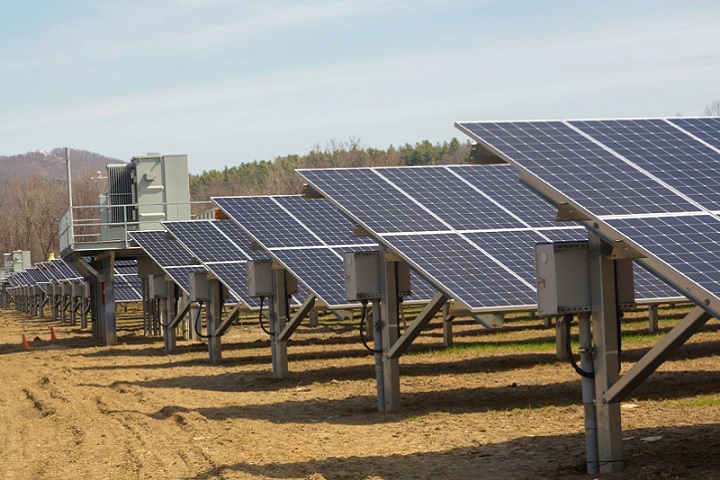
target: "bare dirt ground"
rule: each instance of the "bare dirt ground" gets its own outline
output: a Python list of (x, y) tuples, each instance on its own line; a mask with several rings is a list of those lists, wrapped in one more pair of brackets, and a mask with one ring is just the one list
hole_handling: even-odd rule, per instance
[[(493, 334), (468, 321), (456, 326), (456, 349), (443, 349), (440, 325), (423, 333), (402, 361), (402, 410), (396, 414), (377, 413), (373, 359), (360, 347), (354, 324), (332, 322), (313, 328), (301, 326), (289, 345), (291, 376), (283, 380), (272, 380), (268, 341), (252, 319), (245, 319), (224, 338), (223, 365), (209, 366), (205, 344), (180, 341), (177, 354), (164, 355), (161, 338), (145, 338), (135, 329), (120, 330), (120, 346), (104, 347), (88, 333), (55, 323), (58, 340), (49, 345), (34, 344), (29, 352), (22, 350), (21, 335), (48, 340), (51, 323), (12, 311), (1, 311), (0, 326), (0, 479), (420, 479), (588, 479), (600, 477), (585, 474), (582, 406), (579, 380), (568, 364), (555, 361), (552, 329), (542, 328), (540, 319), (508, 321), (505, 328)], [(625, 471), (602, 479), (720, 478), (720, 324), (714, 319), (623, 404)], [(625, 369), (660, 337), (646, 335), (645, 318), (625, 319)], [(677, 321), (677, 315), (660, 323), (665, 330)]]

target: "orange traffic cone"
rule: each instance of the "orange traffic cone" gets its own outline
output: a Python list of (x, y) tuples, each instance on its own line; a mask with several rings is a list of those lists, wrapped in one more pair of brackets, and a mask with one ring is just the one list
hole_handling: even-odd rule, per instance
[(30, 350), (30, 347), (27, 339), (25, 335), (23, 333), (22, 337), (22, 341), (24, 350)]
[(57, 340), (57, 339), (54, 328), (55, 327), (51, 326), (50, 331), (50, 340)]

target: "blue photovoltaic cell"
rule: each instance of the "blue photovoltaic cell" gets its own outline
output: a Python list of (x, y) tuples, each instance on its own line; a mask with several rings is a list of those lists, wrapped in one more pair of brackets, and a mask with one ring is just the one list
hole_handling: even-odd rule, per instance
[(637, 245), (715, 295), (720, 295), (720, 218), (712, 215), (697, 215), (693, 216), (682, 216), (616, 219), (610, 219), (605, 222)]
[(633, 272), (634, 278), (634, 288), (636, 301), (647, 301), (660, 298), (678, 298), (681, 294), (675, 289), (670, 286), (665, 282), (641, 266), (636, 262), (634, 262)]
[(51, 265), (58, 270), (63, 281), (73, 283), (79, 283), (83, 281), (82, 277), (76, 269), (69, 265), (62, 259), (50, 260)]
[[(350, 304), (345, 298), (344, 283), (344, 273), (340, 250), (352, 250), (368, 244), (373, 248), (378, 248), (374, 240), (352, 238), (354, 225), (333, 206), (324, 200), (304, 200), (298, 196), (266, 196), (262, 197), (244, 197), (218, 198), (214, 200), (241, 228), (245, 230), (263, 247), (313, 292), (319, 300), (330, 306), (344, 306)], [(329, 246), (342, 246), (336, 253)]]
[(516, 278), (505, 269), (457, 234), (419, 234), (417, 235), (389, 235), (382, 237), (399, 252), (408, 255), (410, 262), (434, 280), (435, 284), (440, 287), (452, 298), (458, 299), (472, 308), (502, 308), (534, 305), (536, 301), (534, 289)]
[(530, 173), (557, 189), (572, 202), (597, 215), (614, 215), (652, 213), (673, 213), (698, 210), (693, 205), (609, 152), (569, 126), (559, 121), (543, 122), (463, 123), (459, 126), (467, 131), (478, 141), (490, 146)]
[(457, 166), (448, 166), (447, 168), (492, 198), (498, 204), (518, 217), (524, 223), (532, 227), (543, 227), (558, 226), (554, 220), (558, 208), (553, 207), (525, 185), (520, 182), (517, 170), (510, 165), (459, 165)]
[(570, 123), (666, 184), (709, 210), (720, 210), (720, 153), (698, 141), (661, 119), (645, 119), (643, 120), (610, 120), (574, 121)]
[(413, 167), (400, 169), (396, 168), (379, 168), (374, 171), (382, 177), (386, 178), (445, 222), (451, 227), (456, 230), (511, 228), (521, 228), (526, 225), (502, 209), (494, 202), (454, 174), (448, 169), (432, 167)]
[(247, 283), (247, 262), (224, 262), (208, 264), (207, 267), (228, 289), (244, 303), (251, 307), (255, 307), (259, 306), (259, 299), (248, 296), (247, 293), (248, 288)]
[(279, 204), (328, 245), (345, 245), (374, 243), (367, 238), (353, 236), (354, 224), (329, 202), (323, 199), (316, 199), (306, 200), (299, 196), (272, 196), (271, 199)]
[(48, 283), (48, 281), (46, 277), (39, 271), (37, 267), (32, 267), (25, 270), (28, 274), (33, 280), (35, 284)]
[(349, 304), (345, 297), (343, 259), (337, 256), (331, 248), (321, 248), (291, 249), (277, 249), (272, 251), (279, 261), (286, 265), (297, 278), (307, 281), (319, 298), (328, 305), (345, 305)]
[(473, 233), (466, 233), (465, 236), (493, 257), (519, 275), (527, 282), (534, 285), (536, 281), (534, 262), (534, 248), (536, 243), (546, 241), (541, 235), (535, 232), (527, 230), (520, 231), (485, 232)]
[(691, 134), (704, 141), (717, 149), (720, 149), (720, 117), (713, 117), (709, 118), (675, 118), (667, 119), (667, 121), (681, 128)]
[(276, 203), (266, 201), (268, 197), (217, 197), (212, 200), (230, 217), (237, 222), (241, 222), (244, 228), (251, 228), (250, 233), (255, 236), (260, 236), (265, 239), (265, 246), (269, 248), (298, 245), (307, 246), (312, 245), (321, 246), (322, 242), (304, 227), (295, 222), (278, 223), (278, 219), (287, 217), (287, 213)]
[(114, 292), (115, 296), (115, 301), (124, 302), (138, 301), (142, 300), (141, 292), (140, 279), (137, 277), (133, 277), (138, 280), (136, 284), (132, 276), (120, 274), (114, 277), (115, 288)]
[(167, 239), (168, 233), (164, 230), (160, 231), (143, 231), (127, 232), (152, 259), (161, 267), (174, 266), (187, 266), (193, 263), (190, 253), (178, 242)]
[(254, 250), (251, 248), (252, 238), (238, 226), (236, 222), (232, 220), (216, 220), (213, 225), (228, 237), (234, 243), (239, 246), (244, 253), (254, 260), (261, 260), (269, 258), (266, 253), (260, 250)]
[(214, 221), (208, 220), (195, 220), (193, 221), (177, 221), (163, 222), (163, 226), (199, 260), (203, 263), (245, 261), (249, 258), (241, 249), (213, 225)]
[(397, 190), (368, 168), (321, 170), (297, 170), (316, 188), (324, 193), (330, 200), (343, 205), (351, 204), (356, 207), (355, 215), (364, 226), (377, 233), (420, 231), (439, 231), (448, 229), (446, 225)]

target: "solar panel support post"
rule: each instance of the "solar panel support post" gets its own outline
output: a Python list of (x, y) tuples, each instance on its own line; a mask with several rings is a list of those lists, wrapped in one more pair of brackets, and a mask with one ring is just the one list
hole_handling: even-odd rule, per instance
[(82, 284), (75, 284), (71, 286), (71, 292), (69, 304), (70, 326), (76, 326), (77, 322), (77, 309), (76, 307), (79, 300), (78, 292), (78, 288), (80, 288)]
[(368, 320), (372, 322), (374, 359), (375, 363), (377, 398), (377, 405), (378, 411), (383, 412), (385, 408), (384, 377), (383, 352), (382, 327), (382, 323), (380, 317), (381, 308), (379, 298), (373, 298), (371, 304), (372, 306), (371, 311), (368, 315)]
[[(568, 360), (566, 345), (568, 339), (567, 337), (567, 333), (562, 316), (557, 316), (555, 323), (556, 349), (556, 356), (557, 360), (562, 361)], [(544, 317), (548, 319), (551, 317)], [(591, 348), (591, 345), (588, 347)]]
[(222, 360), (221, 345), (221, 337), (217, 333), (221, 323), (222, 317), (222, 306), (223, 302), (222, 295), (222, 286), (218, 280), (213, 279), (208, 281), (211, 294), (206, 306), (207, 322), (208, 348), (209, 360), (211, 364), (220, 364)]
[[(581, 376), (583, 405), (584, 411), (584, 421), (586, 445), (586, 468), (588, 474), (595, 474), (599, 472), (598, 455), (597, 414), (595, 404), (596, 399), (595, 388), (595, 382), (593, 378)], [(580, 368), (586, 372), (593, 372), (594, 367), (593, 360), (593, 348), (590, 313), (585, 312), (578, 314), (580, 353)], [(556, 325), (560, 325), (560, 330), (566, 331), (559, 318)]]
[(58, 310), (57, 312), (58, 307), (56, 299), (57, 299), (57, 289), (58, 287), (54, 282), (51, 287), (51, 321), (53, 322), (57, 321), (58, 315)]
[(185, 338), (187, 340), (198, 340), (197, 332), (195, 330), (193, 322), (194, 322), (198, 315), (200, 315), (200, 309), (199, 305), (195, 302), (190, 302), (189, 316), (187, 318), (184, 324)]
[(108, 346), (117, 345), (118, 341), (116, 327), (115, 294), (114, 289), (114, 268), (115, 254), (113, 250), (103, 255), (98, 255), (98, 266), (97, 270), (102, 280), (101, 297), (101, 306), (99, 309), (99, 315), (98, 322), (101, 327), (101, 335)]
[(591, 302), (595, 387), (595, 400), (597, 428), (598, 459), (599, 473), (609, 473), (623, 470), (623, 460), (621, 414), (619, 403), (609, 404), (602, 404), (601, 400), (606, 391), (618, 380), (620, 364), (618, 317), (617, 312), (615, 261), (610, 258), (612, 246), (603, 241), (597, 234), (589, 231), (589, 242), (588, 246), (591, 295)]
[(397, 271), (398, 265), (397, 261), (387, 261), (385, 249), (380, 248), (381, 271), (381, 309), (383, 362), (384, 412), (393, 412), (398, 410), (400, 406), (400, 392), (399, 359), (390, 357), (387, 353), (397, 341), (399, 332), (398, 323), (399, 319), (398, 310), (399, 306), (397, 285), (398, 279)]
[(445, 302), (445, 305), (443, 305), (443, 344), (447, 347), (453, 347), (452, 327), (452, 323), (455, 318), (455, 314), (450, 308), (452, 304), (449, 302)]
[(288, 304), (285, 286), (286, 284), (285, 279), (286, 271), (283, 269), (272, 269), (272, 300), (269, 306), (269, 315), (271, 331), (271, 353), (272, 359), (273, 377), (278, 379), (287, 377), (288, 373), (287, 342), (280, 339), (280, 334), (284, 329), (286, 325), (288, 316)]
[(649, 324), (648, 326), (650, 334), (657, 334), (659, 325), (658, 310), (658, 304), (650, 304), (648, 307), (648, 314)]
[(172, 280), (166, 281), (167, 297), (164, 310), (165, 316), (163, 323), (167, 327), (164, 327), (164, 349), (165, 353), (173, 352), (176, 348), (176, 328), (172, 326), (176, 317), (177, 311), (177, 292), (175, 283)]

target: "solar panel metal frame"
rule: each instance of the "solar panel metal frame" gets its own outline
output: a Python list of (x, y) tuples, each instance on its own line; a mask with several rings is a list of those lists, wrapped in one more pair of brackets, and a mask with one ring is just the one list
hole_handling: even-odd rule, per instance
[[(511, 122), (456, 122), (456, 127), (478, 142), (500, 159), (512, 165), (520, 171), (520, 179), (531, 188), (554, 204), (569, 203), (587, 220), (576, 220), (590, 230), (595, 232), (611, 244), (618, 240), (622, 240), (644, 257), (635, 260), (640, 264), (675, 288), (680, 293), (685, 295), (716, 317), (720, 316), (720, 296), (713, 293), (674, 268), (649, 251), (644, 248), (631, 238), (621, 233), (617, 228), (613, 228), (608, 222), (621, 217), (610, 215), (597, 214), (571, 198), (531, 171), (520, 161), (496, 148), (479, 134), (475, 133), (468, 125), (486, 123), (513, 123)], [(661, 218), (665, 216), (688, 216), (708, 214), (718, 218), (714, 212), (699, 208), (695, 210), (684, 210), (675, 215), (671, 214), (664, 215), (660, 212), (644, 216), (646, 218)], [(644, 218), (640, 214), (626, 215), (626, 218)], [(658, 187), (664, 187), (663, 183), (658, 182)], [(671, 124), (670, 119), (661, 119)], [(564, 122), (571, 126), (571, 122)]]

